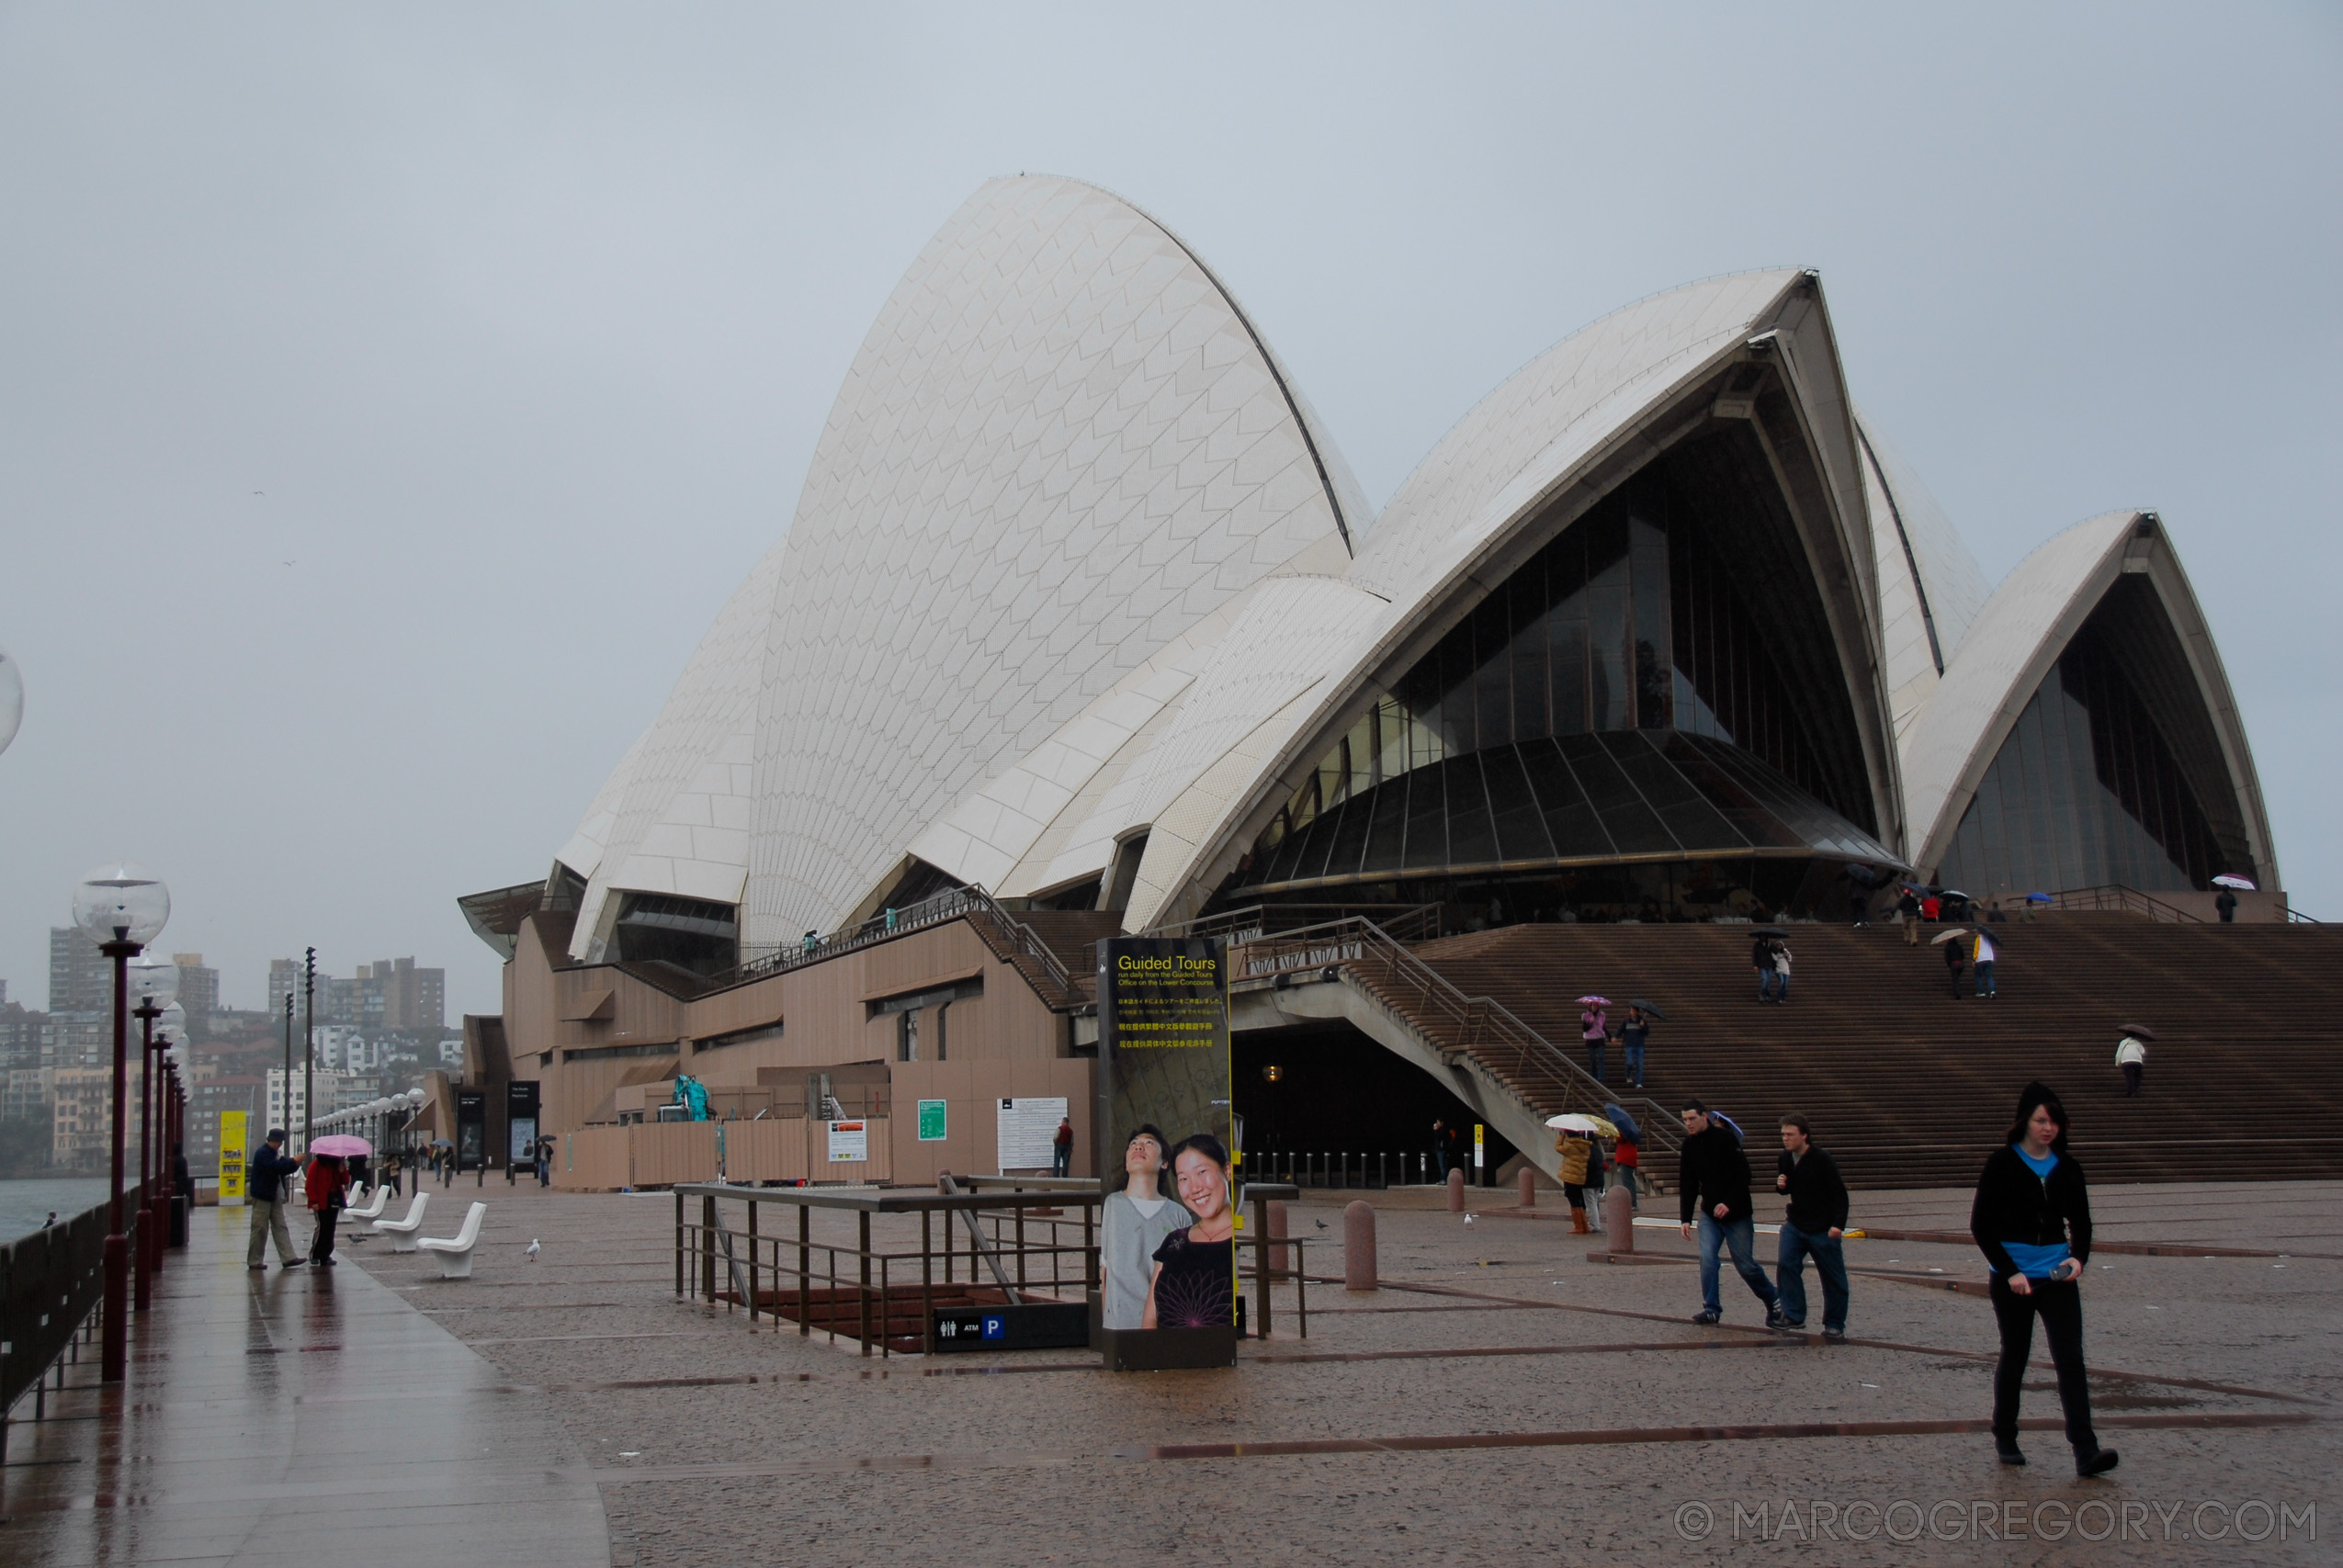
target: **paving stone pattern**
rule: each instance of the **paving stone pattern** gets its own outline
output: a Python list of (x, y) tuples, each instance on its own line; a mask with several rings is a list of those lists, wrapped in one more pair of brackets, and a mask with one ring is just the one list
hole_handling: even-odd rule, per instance
[[(1262, 1562), (1561, 1560), (1610, 1551), (1647, 1558), (1980, 1562), (2188, 1561), (2213, 1549), (2187, 1537), (2201, 1503), (2315, 1506), (2319, 1537), (2221, 1544), (2223, 1562), (2331, 1562), (2339, 1521), (2336, 1286), (2343, 1275), (2342, 1186), (2235, 1184), (2102, 1190), (2096, 1200), (2104, 1238), (2268, 1248), (2287, 1258), (2100, 1256), (2091, 1270), (2088, 1325), (2102, 1438), (2126, 1455), (2112, 1481), (2077, 1482), (2055, 1427), (2029, 1433), (2030, 1469), (2001, 1470), (1983, 1432), (1655, 1440), (1558, 1443), (1541, 1435), (1631, 1428), (1982, 1419), (1988, 1412), (1993, 1326), (1986, 1302), (1944, 1287), (1983, 1277), (1971, 1247), (1884, 1238), (1850, 1244), (1856, 1278), (1850, 1347), (1765, 1335), (1754, 1297), (1727, 1271), (1724, 1328), (1696, 1327), (1697, 1281), (1689, 1263), (1591, 1263), (1559, 1207), (1511, 1212), (1511, 1194), (1477, 1190), (1468, 1227), (1428, 1190), (1376, 1193), (1385, 1289), (1369, 1294), (1314, 1286), (1309, 1337), (1294, 1337), (1291, 1291), (1279, 1291), (1276, 1335), (1229, 1371), (1107, 1376), (1081, 1351), (880, 1359), (674, 1298), (671, 1197), (567, 1195), (494, 1186), (476, 1279), (443, 1283), (419, 1260), (358, 1249), (380, 1280), (499, 1368), (516, 1400), (555, 1417), (602, 1483), (616, 1563), (1074, 1562), (1130, 1554)], [(2161, 1506), (2100, 1543), (1982, 1539), (2033, 1507), (2099, 1501)], [(1915, 1501), (1955, 1540), (1813, 1540), (1812, 1504), (1885, 1506)], [(1965, 1193), (1859, 1194), (1857, 1222), (1908, 1232), (1965, 1228)], [(1293, 1230), (1313, 1237), (1311, 1272), (1340, 1280), (1342, 1193), (1321, 1193), (1292, 1207)], [(2029, 1388), (2028, 1416), (2056, 1417), (2046, 1359)], [(2179, 1418), (2308, 1424), (2122, 1428), (2117, 1422)], [(1364, 1440), (1365, 1452), (1257, 1452), (1262, 1446)], [(1690, 1254), (1672, 1230), (1643, 1230), (1645, 1252)], [(1188, 1459), (1160, 1450), (1217, 1443), (1257, 1451)], [(1388, 1448), (1461, 1438), (1490, 1446)]]

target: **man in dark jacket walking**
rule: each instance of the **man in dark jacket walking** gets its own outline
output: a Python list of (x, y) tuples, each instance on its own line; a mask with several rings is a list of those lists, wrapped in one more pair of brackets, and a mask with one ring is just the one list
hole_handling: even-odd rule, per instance
[(1754, 1232), (1749, 1168), (1739, 1140), (1728, 1127), (1713, 1119), (1700, 1100), (1692, 1100), (1681, 1112), (1685, 1136), (1680, 1157), (1680, 1219), (1684, 1238), (1699, 1237), (1703, 1308), (1692, 1320), (1708, 1325), (1720, 1322), (1719, 1250), (1729, 1249), (1737, 1271), (1766, 1307), (1768, 1327), (1785, 1327), (1778, 1293), (1752, 1256)]
[(246, 1167), (248, 1177), (247, 1202), (250, 1210), (247, 1268), (255, 1270), (265, 1269), (268, 1241), (273, 1235), (281, 1267), (295, 1267), (297, 1258), (285, 1212), (289, 1179), (301, 1169), (301, 1162), (282, 1153), (288, 1134), (282, 1129), (269, 1129), (264, 1145), (250, 1155)]
[(1849, 1300), (1849, 1285), (1841, 1242), (1851, 1206), (1847, 1189), (1833, 1158), (1812, 1144), (1810, 1124), (1804, 1116), (1793, 1115), (1781, 1121), (1782, 1154), (1778, 1156), (1776, 1190), (1789, 1196), (1788, 1211), (1780, 1227), (1777, 1280), (1782, 1315), (1792, 1329), (1804, 1327), (1807, 1306), (1803, 1274), (1805, 1256), (1813, 1255), (1824, 1293), (1824, 1338), (1830, 1343), (1844, 1340)]

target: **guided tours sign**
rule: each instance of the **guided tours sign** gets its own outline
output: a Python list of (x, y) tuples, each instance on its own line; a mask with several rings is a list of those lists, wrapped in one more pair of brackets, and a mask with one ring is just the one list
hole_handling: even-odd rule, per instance
[(1233, 1364), (1237, 1347), (1235, 1146), (1225, 950), (1217, 939), (1116, 938), (1102, 942), (1098, 979), (1100, 1050), (1094, 1128), (1099, 1167), (1109, 1190), (1103, 1215), (1098, 1343), (1110, 1369), (1127, 1370)]

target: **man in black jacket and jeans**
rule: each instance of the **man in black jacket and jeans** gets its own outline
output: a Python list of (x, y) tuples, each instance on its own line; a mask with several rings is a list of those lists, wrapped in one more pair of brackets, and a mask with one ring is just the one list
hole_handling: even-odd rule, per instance
[(293, 1268), (297, 1259), (286, 1215), (287, 1182), (300, 1170), (302, 1162), (282, 1153), (288, 1134), (283, 1129), (270, 1129), (263, 1145), (252, 1153), (247, 1162), (247, 1202), (251, 1212), (246, 1267), (255, 1270), (265, 1269), (267, 1244), (273, 1235), (281, 1267)]
[(1768, 1327), (1785, 1327), (1777, 1292), (1753, 1257), (1753, 1210), (1749, 1163), (1738, 1138), (1726, 1125), (1712, 1118), (1702, 1102), (1694, 1100), (1681, 1111), (1685, 1137), (1680, 1158), (1680, 1216), (1684, 1238), (1700, 1238), (1703, 1309), (1692, 1321), (1708, 1325), (1720, 1322), (1719, 1249), (1729, 1249), (1736, 1270), (1766, 1306)]
[(1830, 1342), (1843, 1341), (1850, 1296), (1841, 1240), (1850, 1213), (1849, 1193), (1833, 1158), (1812, 1144), (1810, 1124), (1804, 1116), (1792, 1115), (1780, 1122), (1783, 1151), (1778, 1159), (1776, 1189), (1791, 1200), (1780, 1229), (1777, 1276), (1781, 1312), (1789, 1328), (1803, 1328), (1807, 1313), (1803, 1274), (1804, 1257), (1812, 1254), (1823, 1286), (1825, 1339)]

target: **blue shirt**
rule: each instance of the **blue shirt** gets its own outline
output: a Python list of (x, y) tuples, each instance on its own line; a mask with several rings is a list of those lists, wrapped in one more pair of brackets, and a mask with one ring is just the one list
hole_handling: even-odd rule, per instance
[[(2032, 1280), (2046, 1280), (2054, 1277), (2071, 1257), (2068, 1245), (2062, 1241), (2053, 1244), (2003, 1243), (2003, 1247), (2022, 1274)], [(2022, 1145), (2012, 1144), (2012, 1150), (2038, 1179), (2045, 1180), (2059, 1161), (2055, 1152), (2049, 1152), (2040, 1158), (2029, 1155)]]

